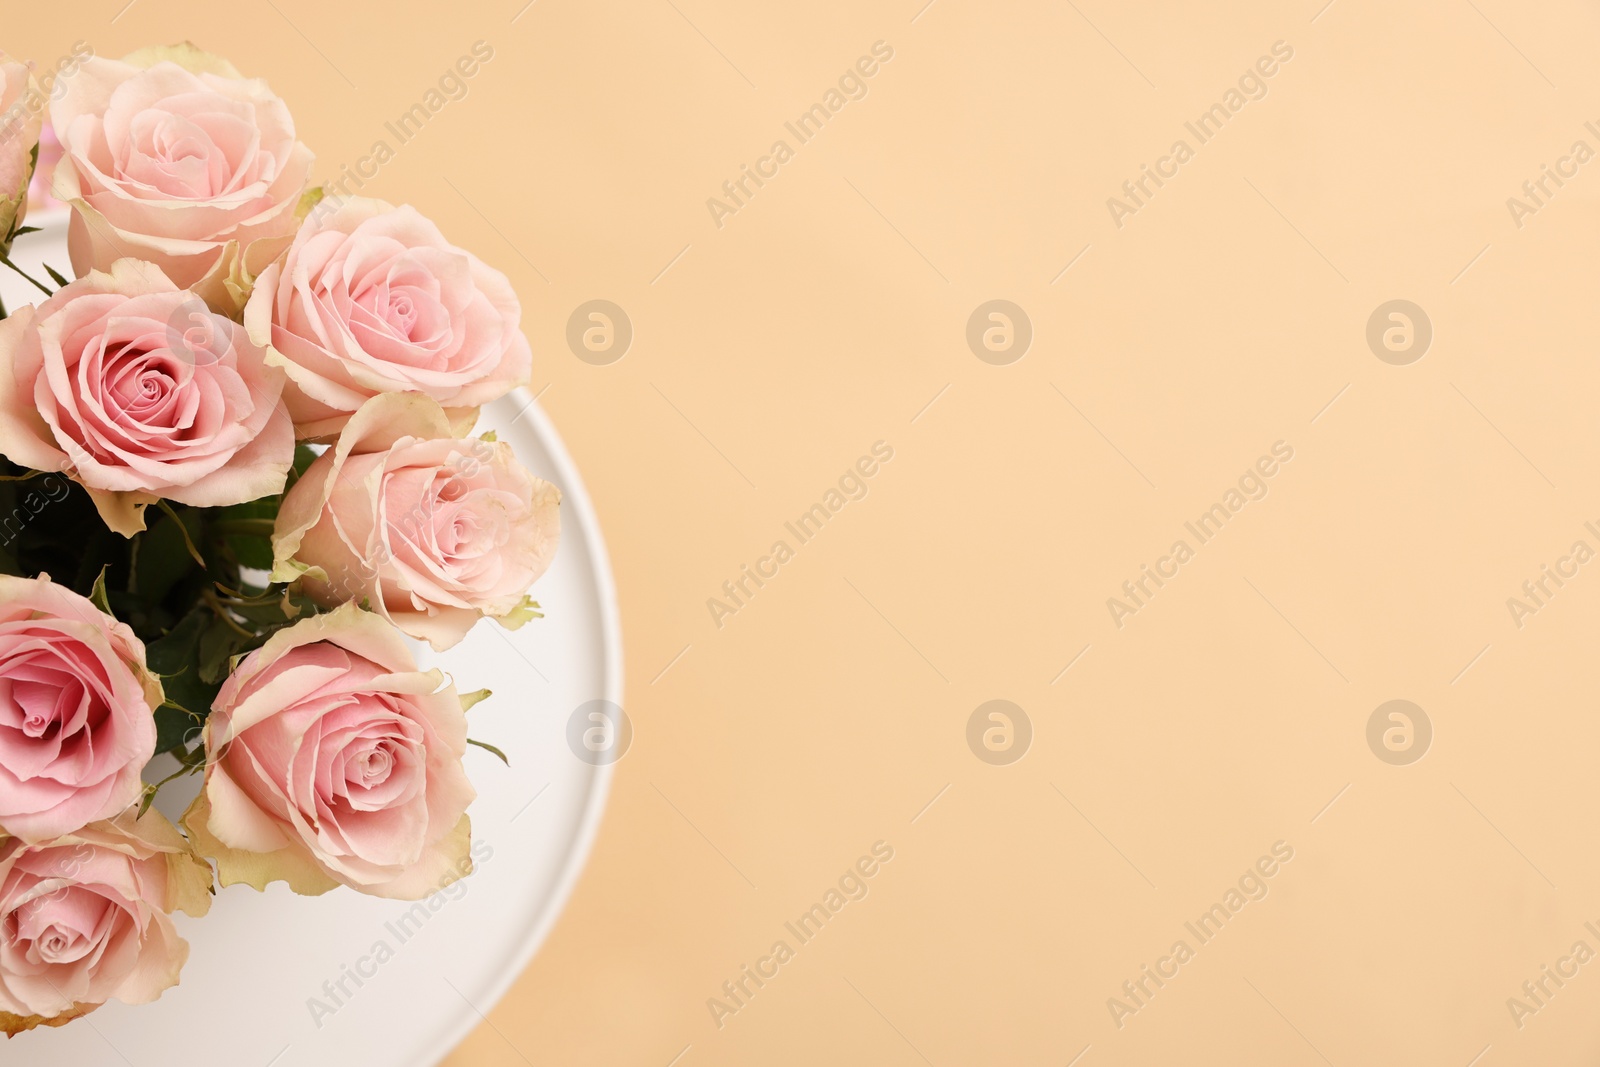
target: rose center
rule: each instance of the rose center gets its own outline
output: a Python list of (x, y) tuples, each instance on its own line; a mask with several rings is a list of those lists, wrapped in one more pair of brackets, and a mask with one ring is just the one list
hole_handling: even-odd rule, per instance
[[(19, 950), (23, 960), (34, 967), (71, 964), (93, 955), (110, 933), (108, 903), (103, 897), (77, 886), (67, 886), (30, 900), (5, 917), (0, 933), (0, 939)], [(64, 872), (70, 879), (72, 872)]]
[(205, 159), (208, 154), (206, 145), (197, 137), (185, 130), (175, 130), (170, 126), (164, 126), (153, 147), (157, 158), (166, 163), (179, 163), (192, 159)]
[(75, 721), (83, 704), (84, 690), (77, 680), (41, 666), (36, 659), (8, 666), (9, 677), (0, 676), (0, 695), (9, 705), (9, 715), (0, 714), (0, 724), (10, 717), (12, 725), (30, 739), (50, 741), (69, 732), (69, 722)]
[(129, 344), (115, 353), (104, 369), (108, 404), (142, 424), (168, 426), (183, 419), (174, 405), (189, 376), (176, 354), (168, 351), (142, 351)]
[(418, 311), (410, 295), (404, 292), (391, 294), (387, 307), (386, 319), (399, 335), (409, 338), (418, 318)]
[(146, 368), (130, 379), (124, 384), (121, 399), (126, 403), (131, 405), (160, 398), (170, 392), (176, 383), (171, 376), (156, 368)]
[(363, 753), (357, 762), (357, 784), (369, 788), (386, 781), (393, 769), (394, 756), (392, 750), (392, 742), (385, 741)]
[(42, 962), (53, 964), (71, 963), (83, 957), (90, 947), (90, 942), (76, 932), (52, 925), (34, 940), (34, 948)]

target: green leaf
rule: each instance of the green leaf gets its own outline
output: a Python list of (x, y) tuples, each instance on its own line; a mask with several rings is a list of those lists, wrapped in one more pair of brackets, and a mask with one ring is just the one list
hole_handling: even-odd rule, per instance
[(43, 268), (58, 285), (65, 286), (70, 284), (70, 280), (63, 276), (63, 275), (48, 264), (43, 264)]
[(196, 605), (173, 627), (163, 636), (147, 644), (147, 664), (151, 670), (164, 678), (177, 675), (196, 662), (199, 642), (214, 616), (208, 606)]
[(178, 519), (163, 517), (140, 536), (140, 543), (135, 566), (133, 589), (146, 600), (153, 603), (162, 601), (181, 580), (195, 571), (196, 567), (185, 546), (186, 530)]
[(156, 753), (175, 752), (183, 748), (189, 741), (198, 737), (203, 720), (198, 714), (171, 704), (165, 704), (155, 712), (157, 731)]
[(159, 498), (156, 502), (159, 508), (175, 523), (182, 534), (185, 547), (193, 561), (202, 569), (206, 569), (206, 562), (196, 546), (190, 532), (179, 515), (167, 501)]
[(109, 602), (106, 585), (106, 569), (103, 565), (94, 582), (89, 599), (98, 608), (106, 614), (115, 617)]
[(224, 542), (241, 566), (271, 572), (274, 562), (273, 548), (270, 538), (258, 536), (229, 535), (224, 537)]
[(493, 754), (509, 767), (509, 760), (503, 751), (494, 745), (468, 738), (469, 744), (486, 750)]
[(158, 734), (157, 752), (171, 751), (181, 745), (203, 722), (221, 685), (205, 681), (200, 675), (200, 644), (208, 629), (217, 619), (208, 605), (200, 604), (194, 607), (164, 636), (147, 644), (147, 662), (150, 669), (160, 675), (167, 702), (156, 714)]
[(201, 681), (220, 681), (227, 676), (227, 657), (232, 656), (235, 647), (240, 639), (230, 626), (218, 619), (200, 637), (197, 666)]
[(198, 678), (206, 684), (220, 684), (227, 676), (231, 657), (247, 645), (253, 643), (252, 639), (240, 633), (218, 617), (202, 636), (198, 645)]

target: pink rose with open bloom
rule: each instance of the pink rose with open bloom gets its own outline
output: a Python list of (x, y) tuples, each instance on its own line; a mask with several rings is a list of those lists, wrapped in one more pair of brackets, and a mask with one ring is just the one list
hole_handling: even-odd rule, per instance
[(154, 754), (156, 735), (154, 712), (164, 701), (161, 683), (147, 670), (144, 647), (129, 628), (101, 612), (90, 600), (43, 577), (36, 579), (0, 575), (0, 832), (34, 842), (55, 838), (116, 814), (142, 794), (141, 771)]
[(137, 819), (131, 807), (110, 821), (96, 823), (49, 842), (30, 845), (18, 839), (0, 839), (0, 1032), (11, 1036), (41, 1025), (61, 1026), (114, 998), (128, 1004), (148, 1004), (177, 983), (190, 948), (177, 933), (169, 914), (177, 909), (199, 918), (210, 908), (210, 867), (193, 856), (180, 833), (155, 810)]
[(470, 872), (470, 823), (464, 811), (476, 795), (461, 764), (467, 743), (464, 701), (438, 670), (420, 672), (402, 637), (380, 617), (347, 604), (331, 613), (309, 617), (277, 633), (243, 659), (221, 689), (202, 733), (208, 758), (204, 788), (183, 820), (199, 853), (214, 858), (222, 885), (244, 883), (261, 890), (270, 881), (285, 880), (295, 892), (314, 896), (343, 884), (369, 895), (419, 900)]
[(550, 564), (558, 544), (560, 491), (519, 465), (508, 443), (453, 437), (444, 411), (435, 402), (416, 395), (385, 394), (368, 401), (349, 422), (336, 445), (317, 459), (285, 496), (274, 529), (275, 581), (302, 579), (305, 590), (323, 605), (362, 600), (405, 632), (443, 650), (457, 643), (481, 617), (490, 616), (512, 629), (535, 615), (525, 593)]
[(159, 497), (206, 508), (241, 503), (282, 491), (293, 457), (293, 429), (280, 402), (283, 379), (237, 323), (215, 314), (149, 264), (125, 259), (69, 284), (34, 308), (24, 307), (0, 323), (0, 454), (33, 470), (64, 470), (88, 490), (108, 527), (128, 536), (144, 528), (143, 509)]
[(230, 63), (186, 44), (137, 52), (121, 62), (93, 56), (85, 59), (50, 106), (50, 118), (65, 152), (55, 171), (54, 194), (75, 208), (68, 235), (71, 261), (79, 275), (129, 256), (155, 263), (179, 285), (192, 288), (214, 307), (231, 312), (242, 303), (249, 278), (279, 254), (298, 224), (296, 213), (307, 184), (312, 155), (297, 139), (288, 108), (261, 80), (245, 79)]
[(0, 251), (8, 248), (16, 231), (23, 223), (28, 203), (28, 189), (34, 170), (34, 152), (39, 145), (44, 115), (44, 99), (29, 68), (0, 52)]
[(369, 397), (386, 392), (419, 392), (441, 403), (461, 431), (469, 430), (478, 407), (528, 382), (532, 353), (519, 328), (521, 307), (506, 276), (448, 242), (433, 224), (408, 205), (397, 208), (373, 199), (325, 200), (311, 212), (282, 259), (261, 272), (243, 318), (256, 344), (270, 345), (290, 379), (284, 395), (300, 438), (331, 438)]

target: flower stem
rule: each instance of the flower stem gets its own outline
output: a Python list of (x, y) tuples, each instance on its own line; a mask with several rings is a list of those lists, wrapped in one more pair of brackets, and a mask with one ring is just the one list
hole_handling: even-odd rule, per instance
[(54, 291), (43, 284), (20, 268), (6, 256), (0, 256), (0, 263), (9, 268), (32, 284), (47, 296), (53, 295)]

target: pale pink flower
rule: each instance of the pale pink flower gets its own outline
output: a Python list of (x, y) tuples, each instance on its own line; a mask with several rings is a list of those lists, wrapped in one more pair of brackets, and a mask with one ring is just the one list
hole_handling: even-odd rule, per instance
[(190, 948), (177, 932), (169, 914), (179, 909), (198, 918), (209, 910), (212, 879), (209, 867), (193, 856), (180, 833), (154, 809), (139, 818), (131, 808), (109, 821), (98, 822), (46, 843), (28, 844), (19, 839), (0, 839), (0, 1032), (11, 1036), (38, 1026), (59, 1026), (89, 1013), (111, 998), (133, 1005), (152, 1002), (177, 982)]
[(242, 660), (219, 692), (203, 732), (208, 761), (204, 788), (183, 820), (200, 854), (214, 858), (222, 885), (242, 883), (259, 888), (281, 879), (298, 893), (317, 895), (342, 884), (374, 896), (419, 900), (469, 872), (470, 823), (465, 813), (475, 794), (462, 765), (467, 739), (463, 701), (439, 671), (420, 672), (401, 635), (382, 618), (348, 604), (332, 613), (308, 617), (277, 633)]
[(244, 321), (256, 343), (271, 347), (290, 378), (284, 395), (300, 438), (326, 439), (337, 433), (366, 399), (385, 392), (415, 392), (437, 400), (460, 430), (470, 429), (479, 407), (529, 380), (531, 351), (520, 330), (521, 307), (507, 278), (469, 253), (448, 243), (435, 225), (409, 206), (394, 207), (374, 199), (325, 200), (310, 213), (284, 257), (261, 273), (245, 311)]
[(307, 592), (326, 606), (354, 599), (388, 618), (408, 634), (443, 650), (455, 644), (485, 615), (512, 629), (533, 616), (524, 594), (549, 566), (559, 542), (561, 492), (520, 465), (508, 443), (453, 437), (444, 411), (435, 402), (416, 395), (384, 394), (367, 402), (348, 423), (336, 444), (315, 461), (285, 496), (274, 530), (275, 578), (288, 582), (300, 577)]
[(293, 457), (292, 427), (280, 401), (283, 379), (237, 323), (210, 312), (193, 294), (178, 288), (151, 264), (125, 259), (65, 286), (36, 307), (24, 307), (0, 323), (0, 454), (33, 470), (65, 470), (89, 492), (107, 525), (126, 536), (144, 528), (143, 509), (159, 497), (206, 508), (241, 503), (282, 491)]
[(43, 577), (36, 579), (0, 575), (0, 832), (35, 842), (54, 838), (114, 815), (141, 796), (141, 772), (154, 753), (156, 742), (155, 710), (164, 702), (161, 684), (146, 667), (145, 648), (129, 627), (102, 613), (90, 600)]
[(75, 209), (68, 236), (72, 265), (79, 275), (129, 256), (154, 263), (180, 286), (192, 288), (214, 307), (231, 313), (242, 303), (251, 277), (279, 254), (298, 226), (297, 212), (307, 184), (313, 154), (297, 140), (288, 107), (261, 80), (244, 78), (230, 63), (187, 44), (138, 52), (121, 61), (92, 56), (84, 59), (50, 106), (50, 119), (64, 150), (55, 172), (53, 193)]

